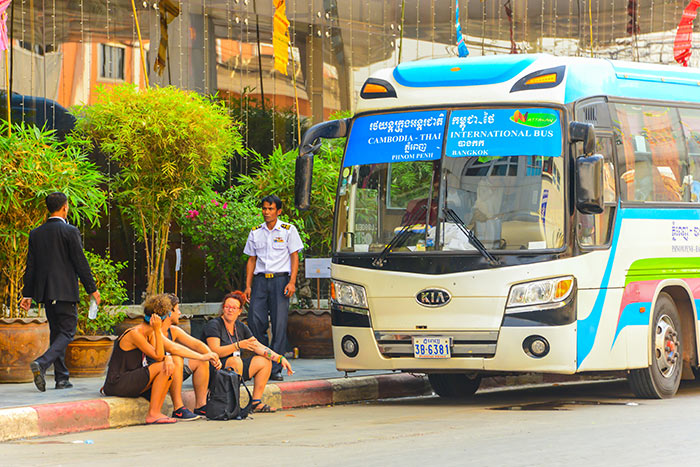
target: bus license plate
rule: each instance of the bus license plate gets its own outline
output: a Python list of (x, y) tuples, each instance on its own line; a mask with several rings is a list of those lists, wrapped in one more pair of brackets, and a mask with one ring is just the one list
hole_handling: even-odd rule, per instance
[(450, 349), (450, 337), (434, 336), (428, 337), (413, 337), (413, 349), (415, 358), (451, 358)]

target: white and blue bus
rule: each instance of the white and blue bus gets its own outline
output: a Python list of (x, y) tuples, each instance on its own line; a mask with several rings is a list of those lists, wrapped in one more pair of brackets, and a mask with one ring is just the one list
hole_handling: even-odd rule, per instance
[(354, 118), (317, 124), (306, 133), (297, 162), (297, 206), (309, 207), (313, 154), (320, 138), (348, 137), (338, 184), (332, 258), (332, 325), (336, 365), (339, 370), (384, 369), (427, 373), (435, 392), (443, 397), (475, 393), (483, 375), (526, 372), (569, 374), (626, 370), (632, 390), (638, 397), (661, 398), (674, 396), (682, 378), (693, 378), (698, 366), (700, 282), (700, 70), (610, 60), (532, 55), (511, 55), (413, 62), (377, 72), (364, 83)]

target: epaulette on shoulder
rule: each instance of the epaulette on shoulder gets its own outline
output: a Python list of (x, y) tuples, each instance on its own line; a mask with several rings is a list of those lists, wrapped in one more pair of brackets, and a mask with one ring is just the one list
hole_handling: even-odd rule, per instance
[(251, 231), (253, 231), (258, 230), (262, 228), (262, 224), (257, 226), (256, 226), (251, 229)]
[(291, 228), (291, 224), (283, 223), (282, 222), (281, 227), (284, 229), (289, 230)]

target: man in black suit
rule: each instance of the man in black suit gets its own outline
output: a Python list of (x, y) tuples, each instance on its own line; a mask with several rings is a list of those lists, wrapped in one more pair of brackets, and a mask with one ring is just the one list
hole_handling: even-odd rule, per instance
[(50, 348), (30, 365), (34, 378), (34, 383), (41, 392), (45, 391), (45, 372), (53, 363), (56, 389), (70, 388), (69, 373), (65, 365), (65, 353), (67, 345), (73, 340), (77, 326), (77, 310), (76, 305), (79, 300), (78, 277), (82, 283), (87, 293), (93, 296), (99, 305), (100, 296), (84, 253), (79, 230), (67, 223), (68, 201), (65, 193), (55, 192), (47, 195), (46, 204), (50, 217), (44, 224), (30, 232), (22, 301), (19, 305), (26, 310), (30, 309), (32, 298), (37, 302), (44, 304), (50, 329)]

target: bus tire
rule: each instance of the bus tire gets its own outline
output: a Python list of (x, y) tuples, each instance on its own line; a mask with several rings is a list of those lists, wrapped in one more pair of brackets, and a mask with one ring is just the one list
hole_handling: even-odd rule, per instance
[(446, 374), (433, 373), (428, 375), (429, 381), (434, 391), (438, 396), (450, 398), (465, 397), (473, 395), (477, 390), (481, 381), (481, 376), (477, 375), (473, 377), (463, 374), (446, 373)]
[(682, 351), (683, 347), (680, 316), (673, 300), (667, 293), (661, 292), (657, 299), (651, 323), (653, 327), (651, 339), (652, 363), (648, 368), (630, 370), (628, 378), (631, 389), (637, 397), (653, 399), (669, 398), (674, 396), (680, 384), (683, 361)]

